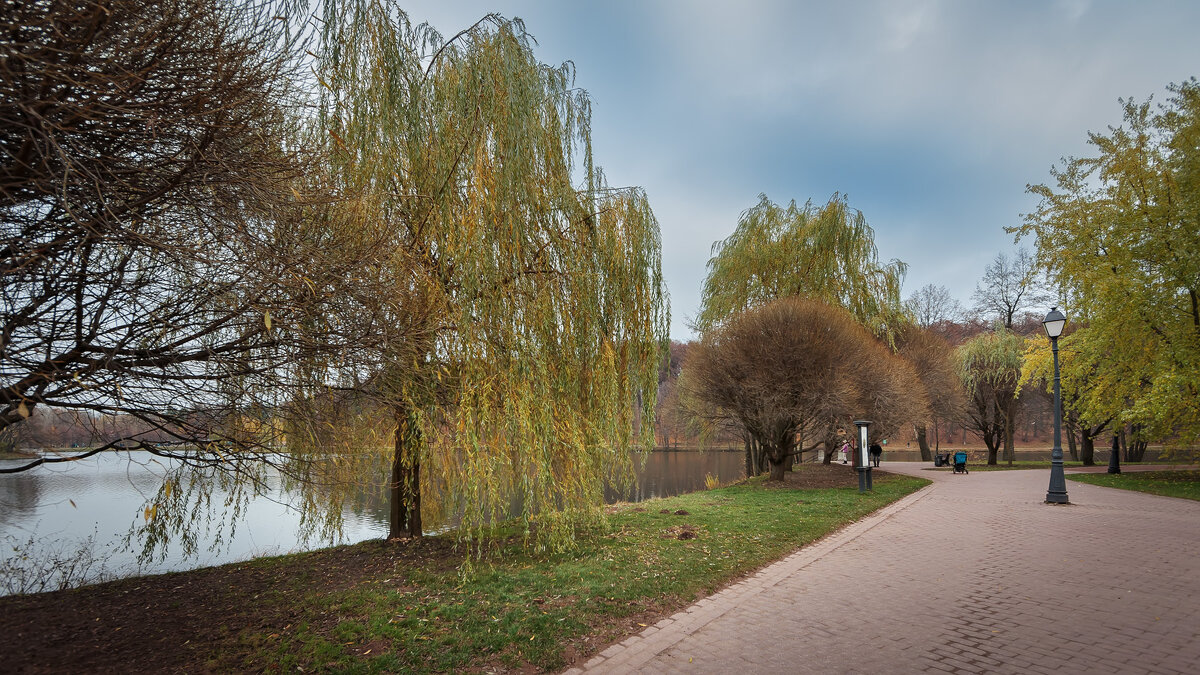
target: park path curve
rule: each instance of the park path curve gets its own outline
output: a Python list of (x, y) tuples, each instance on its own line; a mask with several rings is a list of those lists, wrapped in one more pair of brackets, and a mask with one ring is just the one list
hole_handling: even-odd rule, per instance
[(882, 469), (930, 478), (935, 483), (855, 523), (607, 649), (568, 673), (1033, 673), (1200, 673), (1200, 502), (1067, 482), (1071, 505), (1046, 505), (1049, 470), (976, 471), (964, 476), (924, 470), (928, 463), (884, 463)]

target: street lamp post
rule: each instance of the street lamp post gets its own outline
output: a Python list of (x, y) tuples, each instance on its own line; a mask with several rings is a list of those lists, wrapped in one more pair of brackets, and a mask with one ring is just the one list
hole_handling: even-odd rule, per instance
[(1114, 433), (1107, 472), (1110, 474), (1121, 474), (1120, 463), (1120, 453), (1119, 436)]
[(1044, 328), (1051, 341), (1054, 370), (1054, 425), (1051, 474), (1048, 492), (1045, 499), (1046, 503), (1061, 504), (1069, 503), (1066, 489), (1061, 442), (1061, 399), (1057, 341), (1065, 326), (1066, 317), (1053, 306), (1043, 321)]

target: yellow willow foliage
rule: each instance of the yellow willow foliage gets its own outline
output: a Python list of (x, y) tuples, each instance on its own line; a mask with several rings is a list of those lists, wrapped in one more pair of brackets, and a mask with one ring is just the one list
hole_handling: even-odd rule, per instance
[(800, 207), (793, 201), (783, 208), (762, 195), (758, 204), (741, 215), (735, 231), (729, 238), (714, 244), (703, 291), (702, 306), (694, 326), (703, 333), (746, 309), (781, 297), (802, 296), (843, 307), (877, 336), (888, 335), (906, 322), (899, 293), (907, 265), (897, 260), (880, 264), (871, 229), (862, 213), (849, 207), (846, 199), (836, 193), (825, 206), (815, 207), (810, 200)]
[[(588, 95), (574, 86), (571, 66), (553, 68), (537, 62), (522, 24), (491, 16), (447, 41), (426, 25), (414, 26), (392, 2), (327, 3), (318, 75), (324, 87), (321, 116), (336, 178), (358, 204), (369, 204), (369, 227), (383, 229), (386, 246), (402, 252), (374, 273), (394, 290), (380, 294), (370, 314), (407, 322), (374, 363), (364, 359), (354, 371), (346, 394), (326, 395), (335, 411), (326, 430), (314, 429), (294, 450), (313, 453), (335, 448), (344, 462), (325, 479), (330, 491), (349, 496), (351, 483), (387, 482), (394, 451), (406, 469), (420, 465), (422, 512), (426, 519), (458, 518), (463, 536), (481, 535), (516, 502), (537, 544), (560, 550), (602, 499), (603, 480), (631, 477), (630, 450), (650, 448), (657, 368), (666, 345), (669, 307), (661, 275), (659, 228), (641, 189), (610, 189), (592, 160)], [(399, 417), (415, 420), (416, 432), (394, 442)]]
[(956, 370), (968, 394), (974, 395), (980, 387), (985, 385), (998, 392), (1016, 392), (1022, 373), (1024, 346), (1024, 338), (998, 324), (993, 331), (976, 336), (955, 350)]

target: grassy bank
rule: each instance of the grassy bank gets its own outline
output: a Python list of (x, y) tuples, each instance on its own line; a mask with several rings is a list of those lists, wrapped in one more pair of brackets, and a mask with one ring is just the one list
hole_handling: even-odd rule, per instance
[(1069, 479), (1090, 484), (1137, 491), (1165, 496), (1182, 498), (1200, 501), (1200, 470), (1179, 470), (1114, 474), (1072, 474), (1067, 476)]
[[(476, 564), (473, 574), (462, 575), (463, 554), (438, 537), (414, 542), (373, 542), (184, 573), (128, 580), (60, 593), (0, 599), (0, 626), (12, 639), (8, 665), (79, 671), (116, 670), (136, 664), (142, 670), (175, 670), (182, 666), (214, 671), (332, 671), (343, 672), (553, 670), (584, 659), (611, 643), (828, 533), (920, 488), (927, 481), (886, 474), (876, 476), (874, 493), (858, 494), (854, 472), (837, 466), (802, 468), (783, 486), (756, 479), (744, 484), (609, 509), (607, 529), (584, 533), (572, 554), (549, 557), (530, 556), (514, 541), (500, 545), (502, 555)], [(21, 634), (39, 637), (22, 642)]]

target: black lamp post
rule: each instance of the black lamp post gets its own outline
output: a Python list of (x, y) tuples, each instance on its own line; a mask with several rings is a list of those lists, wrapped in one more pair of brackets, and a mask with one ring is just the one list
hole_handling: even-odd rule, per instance
[(1119, 436), (1114, 434), (1107, 472), (1110, 474), (1121, 474), (1120, 463), (1120, 453)]
[(1044, 328), (1051, 341), (1054, 369), (1054, 425), (1051, 474), (1048, 492), (1045, 499), (1046, 503), (1063, 504), (1069, 503), (1066, 489), (1061, 442), (1061, 402), (1057, 339), (1062, 334), (1067, 318), (1053, 306), (1043, 321)]

